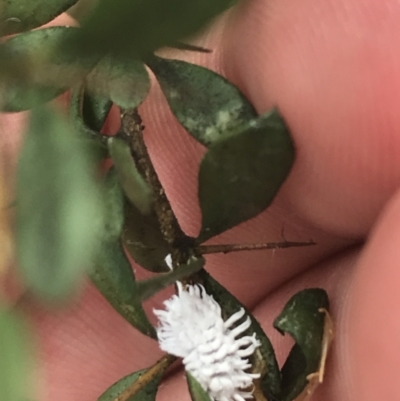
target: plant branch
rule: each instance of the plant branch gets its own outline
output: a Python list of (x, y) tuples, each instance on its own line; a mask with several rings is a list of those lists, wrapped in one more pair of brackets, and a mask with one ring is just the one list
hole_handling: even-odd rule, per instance
[(301, 247), (315, 245), (317, 244), (312, 240), (307, 242), (291, 242), (287, 241), (279, 242), (266, 243), (256, 244), (233, 244), (211, 245), (200, 245), (195, 248), (197, 254), (203, 255), (207, 254), (222, 253), (226, 253), (242, 251), (254, 250), (275, 249), (279, 249), (293, 247)]
[(151, 367), (145, 372), (134, 382), (129, 386), (119, 395), (111, 401), (127, 401), (136, 394), (140, 391), (147, 385), (156, 377), (161, 374), (163, 374), (166, 370), (177, 358), (174, 356), (167, 354), (159, 360), (156, 364)]
[(168, 200), (149, 156), (143, 137), (143, 128), (142, 121), (137, 109), (130, 109), (128, 110), (121, 110), (121, 130), (117, 135), (126, 141), (130, 147), (133, 158), (139, 171), (150, 185), (153, 190), (155, 198), (154, 204), (154, 208), (160, 224), (161, 231), (166, 241), (171, 247), (171, 255), (174, 262), (179, 263), (186, 263), (189, 258), (189, 250), (193, 243), (193, 239), (189, 237), (182, 231)]

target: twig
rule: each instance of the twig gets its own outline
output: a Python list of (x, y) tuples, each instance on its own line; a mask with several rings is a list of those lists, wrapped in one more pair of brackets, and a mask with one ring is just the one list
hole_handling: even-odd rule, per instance
[(145, 372), (135, 381), (121, 393), (115, 398), (111, 401), (127, 401), (136, 394), (140, 391), (156, 377), (160, 374), (163, 374), (166, 370), (177, 358), (171, 355), (167, 354), (162, 358), (154, 365)]
[(278, 242), (255, 244), (233, 244), (211, 245), (200, 245), (196, 247), (196, 252), (201, 255), (219, 253), (226, 253), (242, 251), (254, 250), (275, 249), (279, 249), (293, 247), (301, 247), (315, 245), (317, 244), (313, 241), (303, 242), (293, 242), (286, 241), (282, 242)]
[(121, 110), (121, 130), (117, 135), (128, 143), (131, 149), (131, 153), (139, 171), (147, 181), (153, 189), (155, 198), (154, 209), (159, 221), (162, 234), (167, 242), (171, 247), (171, 252), (172, 258), (175, 263), (186, 263), (190, 256), (189, 251), (193, 243), (193, 239), (187, 236), (182, 230), (171, 207), (164, 190), (159, 180), (148, 153), (143, 136), (143, 128), (142, 121), (137, 109), (132, 109), (128, 110)]

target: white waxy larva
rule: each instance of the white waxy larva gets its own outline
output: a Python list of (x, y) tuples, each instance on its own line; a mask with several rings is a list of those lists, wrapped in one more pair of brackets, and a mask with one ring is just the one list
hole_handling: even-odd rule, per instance
[(248, 316), (243, 323), (232, 328), (246, 314), (243, 308), (224, 321), (221, 315), (220, 305), (199, 285), (188, 285), (184, 291), (182, 284), (177, 282), (178, 293), (164, 302), (166, 310), (153, 310), (159, 320), (157, 331), (160, 348), (168, 353), (182, 358), (186, 370), (193, 376), (215, 401), (243, 401), (252, 397), (250, 389), (254, 380), (261, 375), (247, 372), (251, 365), (247, 357), (251, 356), (260, 344), (255, 335), (249, 336), (241, 336), (249, 327), (251, 323)]

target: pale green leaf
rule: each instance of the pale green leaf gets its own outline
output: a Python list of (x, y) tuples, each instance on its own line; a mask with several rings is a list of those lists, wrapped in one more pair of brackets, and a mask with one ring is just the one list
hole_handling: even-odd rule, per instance
[(17, 205), (16, 212), (18, 265), (28, 288), (44, 299), (50, 300), (63, 299), (73, 292), (81, 278), (91, 264), (93, 256), (98, 246), (98, 233), (104, 209), (98, 186), (94, 179), (94, 167), (90, 162), (90, 156), (77, 140), (64, 117), (54, 108), (39, 108), (33, 110), (18, 164), (17, 179)]
[(31, 360), (31, 351), (29, 341), (27, 334), (27, 328), (21, 321), (18, 316), (2, 310), (0, 310), (0, 399), (6, 401), (24, 401), (28, 399), (32, 390), (30, 386)]
[(144, 215), (150, 214), (153, 206), (153, 193), (151, 188), (147, 182), (143, 178), (137, 169), (131, 154), (129, 145), (123, 140), (115, 137), (108, 138), (108, 146), (110, 155), (113, 162), (121, 184), (127, 197), (134, 206)]
[(97, 61), (97, 57), (74, 56), (72, 52), (67, 51), (65, 42), (72, 39), (79, 28), (63, 27), (58, 26), (27, 32), (15, 36), (8, 40), (0, 48), (0, 64), (1, 72), (4, 78), (2, 82), (2, 94), (0, 106), (4, 111), (19, 111), (29, 109), (39, 104), (47, 102), (61, 94), (84, 78)]

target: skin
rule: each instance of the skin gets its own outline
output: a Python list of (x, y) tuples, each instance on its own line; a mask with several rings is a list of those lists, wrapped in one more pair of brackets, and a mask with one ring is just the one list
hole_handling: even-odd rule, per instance
[[(400, 389), (398, 378), (400, 325), (399, 312), (400, 252), (400, 194), (397, 190), (400, 182), (400, 115), (397, 101), (400, 97), (400, 28), (400, 3), (395, 0), (298, 1), (290, 0), (252, 0), (243, 3), (240, 8), (218, 19), (195, 43), (215, 50), (210, 54), (179, 53), (181, 58), (209, 67), (226, 76), (248, 96), (260, 113), (275, 105), (279, 107), (292, 132), (297, 151), (297, 158), (293, 169), (272, 206), (258, 217), (222, 235), (213, 241), (248, 243), (282, 240), (282, 232), (287, 240), (315, 240), (319, 245), (308, 248), (209, 256), (207, 260), (207, 269), (252, 310), (275, 345), (279, 360), (283, 361), (291, 343), (271, 329), (272, 320), (293, 293), (305, 287), (318, 286), (325, 288), (330, 296), (337, 335), (327, 365), (326, 380), (313, 396), (312, 401), (398, 400)], [(137, 332), (112, 310), (93, 286), (85, 284), (80, 295), (68, 309), (53, 314), (27, 304), (24, 308), (36, 333), (38, 365), (38, 400), (91, 401), (122, 376), (152, 364), (162, 355), (155, 343)], [(196, 178), (198, 163), (205, 150), (187, 135), (171, 116), (158, 89), (154, 89), (141, 110), (146, 128), (146, 141), (165, 188), (183, 228), (193, 236), (199, 231), (200, 215), (196, 197)], [(167, 379), (159, 391), (159, 400), (190, 400), (181, 371)], [(6, 118), (7, 132), (18, 132), (20, 116)], [(160, 305), (168, 294), (164, 292), (147, 304), (148, 310)], [(116, 116), (108, 120), (108, 130), (116, 129)], [(138, 278), (146, 277), (146, 273), (135, 267)]]

